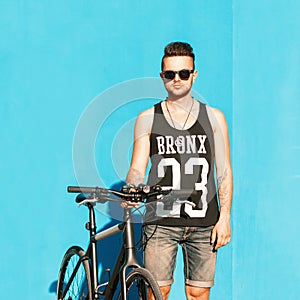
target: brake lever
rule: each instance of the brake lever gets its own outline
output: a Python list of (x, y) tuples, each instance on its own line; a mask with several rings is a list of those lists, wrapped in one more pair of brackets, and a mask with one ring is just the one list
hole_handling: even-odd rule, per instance
[(98, 201), (99, 203), (99, 199), (94, 197), (95, 198), (87, 198), (79, 203), (78, 202), (78, 207), (83, 206), (81, 205), (86, 205), (88, 203), (92, 204), (94, 207)]

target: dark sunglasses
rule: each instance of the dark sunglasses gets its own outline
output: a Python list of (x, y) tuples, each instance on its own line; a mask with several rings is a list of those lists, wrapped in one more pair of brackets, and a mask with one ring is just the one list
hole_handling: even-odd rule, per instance
[(178, 71), (170, 71), (172, 70), (163, 71), (162, 73), (165, 79), (172, 80), (175, 78), (176, 74), (178, 74), (181, 80), (188, 80), (190, 76), (190, 74), (194, 72), (194, 70), (190, 70), (185, 69)]

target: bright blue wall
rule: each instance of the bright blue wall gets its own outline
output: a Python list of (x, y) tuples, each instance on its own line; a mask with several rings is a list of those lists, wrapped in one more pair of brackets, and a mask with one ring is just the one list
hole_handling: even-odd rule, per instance
[[(66, 248), (75, 242), (85, 245), (86, 237), (83, 227), (86, 215), (85, 209), (76, 209), (72, 196), (66, 193), (66, 186), (76, 182), (72, 159), (73, 138), (81, 115), (99, 94), (104, 111), (112, 106), (101, 98), (103, 91), (127, 80), (157, 76), (164, 44), (174, 40), (185, 40), (192, 44), (197, 55), (197, 67), (201, 73), (194, 88), (211, 104), (225, 111), (230, 126), (235, 177), (234, 218), (234, 238), (232, 244), (220, 251), (216, 282), (211, 299), (288, 299), (282, 293), (288, 288), (290, 299), (296, 299), (298, 273), (296, 264), (298, 247), (296, 214), (298, 210), (297, 193), (299, 182), (299, 141), (298, 134), (299, 88), (296, 84), (299, 80), (299, 35), (296, 30), (300, 22), (296, 19), (297, 3), (290, 1), (283, 4), (265, 1), (252, 1), (251, 5), (241, 1), (194, 1), (150, 2), (134, 0), (97, 2), (93, 1), (2, 1), (0, 16), (0, 97), (1, 173), (2, 201), (0, 224), (1, 245), (4, 251), (1, 261), (0, 289), (8, 292), (10, 299), (29, 299), (55, 299), (52, 289), (58, 272), (59, 263)], [(117, 182), (126, 173), (130, 149), (127, 138), (131, 136), (133, 115), (152, 104), (154, 100), (129, 102), (127, 110), (120, 106), (103, 127), (104, 135), (115, 134), (114, 124), (122, 118), (129, 124), (117, 137), (127, 145), (123, 151), (116, 143), (111, 154), (108, 147), (102, 154), (101, 135), (96, 142), (96, 151), (104, 156), (102, 161), (99, 154), (96, 160), (107, 185)], [(182, 262), (179, 263), (171, 299), (183, 299), (181, 274)], [(124, 158), (119, 174), (109, 171), (113, 161), (122, 164), (115, 156)], [(104, 216), (99, 225), (110, 221)], [(99, 119), (103, 118), (99, 110)]]
[(299, 85), (300, 79), (300, 23), (298, 13), (300, 9), (300, 1), (239, 1), (233, 0), (233, 26), (234, 30), (233, 71), (233, 160), (235, 173), (233, 265), (233, 299), (299, 299), (300, 286), (299, 255), (299, 229), (300, 143), (299, 132), (300, 126), (299, 117), (300, 107), (299, 103), (300, 93)]

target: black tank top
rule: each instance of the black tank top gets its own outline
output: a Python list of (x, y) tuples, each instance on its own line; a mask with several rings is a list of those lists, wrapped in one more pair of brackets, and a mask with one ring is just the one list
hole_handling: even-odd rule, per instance
[(147, 207), (145, 223), (172, 226), (208, 226), (213, 225), (217, 222), (219, 215), (215, 181), (215, 169), (214, 144), (213, 131), (207, 114), (206, 105), (200, 102), (199, 114), (195, 123), (188, 130), (180, 130), (170, 126), (164, 116), (160, 102), (154, 106), (154, 117), (150, 137), (150, 151), (151, 167), (148, 178), (148, 185), (160, 184), (165, 189), (171, 188), (178, 196), (177, 200), (173, 199), (167, 201), (156, 199), (149, 199), (149, 203)]

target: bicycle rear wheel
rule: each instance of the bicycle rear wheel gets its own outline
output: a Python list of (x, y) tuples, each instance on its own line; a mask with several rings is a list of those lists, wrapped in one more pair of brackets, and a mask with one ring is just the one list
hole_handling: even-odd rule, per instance
[(69, 248), (63, 258), (59, 274), (57, 289), (57, 300), (92, 300), (92, 291), (91, 282), (89, 261), (85, 256), (83, 249), (77, 246), (72, 246), (74, 247)]
[[(152, 293), (155, 300), (163, 300), (163, 298), (158, 285), (151, 273), (147, 270), (143, 268), (136, 268), (131, 271), (126, 277), (126, 286), (127, 290), (126, 295), (127, 300), (145, 300), (149, 299), (148, 294), (148, 288)], [(123, 300), (120, 292), (118, 300)]]

